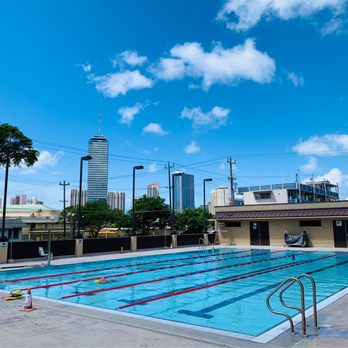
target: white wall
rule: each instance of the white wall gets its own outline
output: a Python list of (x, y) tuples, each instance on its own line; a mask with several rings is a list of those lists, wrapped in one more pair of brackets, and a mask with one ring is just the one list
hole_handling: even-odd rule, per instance
[[(266, 204), (284, 203), (288, 203), (288, 193), (286, 189), (277, 189), (271, 191), (271, 198), (269, 199), (255, 199), (255, 198), (254, 192), (251, 192), (247, 192), (243, 193), (244, 201), (244, 205)], [(256, 193), (258, 193), (258, 191), (255, 192)]]

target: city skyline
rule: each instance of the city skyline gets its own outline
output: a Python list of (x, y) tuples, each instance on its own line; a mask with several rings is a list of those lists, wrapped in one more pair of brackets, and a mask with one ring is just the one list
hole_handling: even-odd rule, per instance
[[(136, 197), (146, 194), (149, 181), (159, 182), (161, 194), (168, 204), (168, 176), (165, 164), (174, 163), (173, 171), (184, 171), (195, 176), (195, 206), (202, 205), (202, 182), (204, 178), (213, 178), (215, 186), (228, 186), (229, 167), (225, 160), (230, 156), (237, 162), (233, 169), (238, 186), (248, 186), (278, 182), (294, 182), (297, 172), (302, 183), (312, 177), (338, 182), (342, 199), (348, 199), (348, 131), (347, 127), (348, 91), (346, 86), (348, 45), (347, 40), (347, 8), (338, 6), (339, 1), (322, 1), (320, 6), (311, 6), (306, 11), (300, 6), (292, 8), (284, 2), (283, 12), (278, 8), (256, 12), (254, 0), (244, 10), (227, 10), (226, 1), (209, 1), (203, 2), (178, 0), (170, 9), (163, 3), (151, 0), (145, 2), (138, 0), (101, 4), (92, 0), (87, 7), (79, 0), (73, 3), (63, 0), (58, 5), (35, 0), (29, 3), (10, 2), (3, 4), (0, 32), (5, 34), (0, 61), (1, 80), (0, 121), (16, 125), (29, 137), (40, 152), (39, 160), (32, 168), (10, 169), (9, 197), (21, 192), (31, 197), (33, 192), (50, 207), (61, 208), (62, 192), (59, 182), (65, 180), (78, 187), (80, 157), (88, 153), (87, 140), (100, 129), (109, 141), (109, 191), (125, 192), (127, 210), (131, 204), (131, 175), (133, 165), (144, 165), (145, 169), (137, 174)], [(4, 171), (1, 167), (0, 180), (3, 183)], [(83, 183), (86, 188), (87, 177), (85, 169)], [(103, 120), (99, 128), (99, 114)], [(28, 56), (23, 61), (23, 50)]]

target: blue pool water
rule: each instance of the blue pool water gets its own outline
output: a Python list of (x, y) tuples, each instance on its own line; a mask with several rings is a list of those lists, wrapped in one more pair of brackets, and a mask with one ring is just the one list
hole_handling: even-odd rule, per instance
[[(206, 250), (97, 262), (14, 271), (0, 272), (0, 289), (9, 291), (31, 287), (34, 295), (146, 316), (255, 336), (259, 335), (284, 321), (283, 317), (274, 315), (267, 310), (265, 300), (267, 295), (285, 278), (303, 273), (311, 274), (317, 282), (317, 296), (319, 302), (348, 286), (348, 253), (333, 252), (280, 251), (224, 248), (215, 250)], [(286, 300), (291, 304), (298, 304), (299, 291), (296, 285), (287, 291)], [(311, 296), (310, 285), (304, 281), (308, 288), (306, 299), (306, 306), (311, 307)], [(95, 280), (105, 276), (106, 282), (97, 284)]]

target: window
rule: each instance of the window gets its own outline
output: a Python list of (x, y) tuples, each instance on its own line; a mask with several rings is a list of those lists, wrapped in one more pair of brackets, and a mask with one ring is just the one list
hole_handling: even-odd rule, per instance
[(225, 222), (225, 226), (228, 227), (241, 227), (241, 222), (239, 221), (228, 221), (230, 222)]
[(303, 227), (321, 226), (321, 220), (300, 220), (300, 226)]
[(271, 198), (271, 192), (261, 192), (259, 193), (254, 193), (255, 198), (256, 200), (269, 199)]

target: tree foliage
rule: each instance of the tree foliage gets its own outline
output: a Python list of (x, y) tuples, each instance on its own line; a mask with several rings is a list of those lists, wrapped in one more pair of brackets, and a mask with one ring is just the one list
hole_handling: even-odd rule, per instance
[(212, 216), (207, 210), (204, 216), (204, 210), (201, 208), (190, 208), (176, 214), (175, 222), (176, 230), (185, 233), (202, 233), (204, 228), (204, 219), (206, 223), (206, 227), (208, 227), (208, 219)]
[[(166, 204), (164, 199), (160, 197), (149, 197), (143, 196), (135, 201), (135, 216), (136, 228), (137, 234), (142, 234), (146, 235), (150, 232), (158, 229), (162, 229), (169, 224), (170, 211), (169, 206)], [(128, 213), (131, 218), (132, 215), (132, 208)]]
[[(116, 227), (128, 227), (130, 223), (128, 218), (126, 217), (124, 213), (116, 209), (112, 209), (107, 203), (103, 202), (93, 202), (87, 203), (81, 207), (81, 229), (84, 235), (84, 237), (97, 238), (100, 230), (105, 227), (116, 225)], [(77, 227), (78, 213), (78, 207), (69, 206), (71, 207), (66, 208), (67, 220), (70, 224), (71, 231), (74, 236)], [(60, 217), (61, 222), (64, 217), (64, 212), (61, 212)]]
[(32, 145), (32, 140), (24, 135), (18, 128), (9, 124), (5, 123), (0, 123), (0, 166), (6, 166), (7, 160), (7, 155), (9, 158), (9, 165), (15, 167), (21, 166), (23, 164), (27, 166), (31, 166), (38, 160), (39, 152), (34, 149)]

